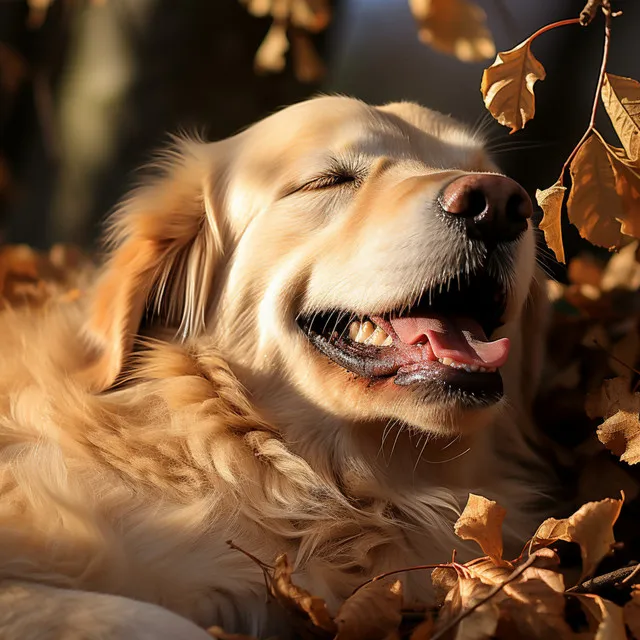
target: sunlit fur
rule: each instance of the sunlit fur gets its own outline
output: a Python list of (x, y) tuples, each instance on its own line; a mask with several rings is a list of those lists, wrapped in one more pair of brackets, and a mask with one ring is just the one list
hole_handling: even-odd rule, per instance
[[(228, 539), (268, 563), (285, 551), (296, 565), (295, 581), (326, 599), (332, 611), (366, 578), (394, 568), (449, 560), (454, 547), (462, 558), (478, 552), (453, 536), (452, 525), (471, 491), (496, 499), (509, 510), (504, 530), (513, 551), (539, 518), (530, 503), (544, 490), (542, 466), (527, 444), (533, 436), (526, 413), (537, 383), (546, 305), (539, 275), (534, 276), (534, 242), (529, 230), (501, 268), (510, 283), (508, 321), (500, 332), (512, 338), (511, 356), (503, 372), (507, 397), (493, 407), (466, 411), (450, 403), (430, 403), (391, 382), (371, 386), (326, 359), (310, 345), (296, 323), (297, 315), (335, 307), (366, 314), (411, 304), (425, 287), (459, 273), (465, 242), (436, 222), (435, 196), (445, 183), (466, 171), (496, 172), (479, 141), (453, 120), (408, 102), (373, 108), (352, 99), (327, 97), (293, 106), (222, 142), (181, 141), (158, 163), (159, 174), (134, 192), (112, 219), (107, 260), (91, 289), (80, 301), (29, 312), (4, 311), (0, 321), (0, 637), (21, 640), (59, 638), (61, 630), (98, 638), (206, 638), (205, 633), (170, 610), (202, 626), (217, 624), (229, 630), (282, 634), (284, 622), (276, 605), (267, 606), (262, 571), (250, 559), (225, 544)], [(292, 192), (327, 169), (334, 157), (362, 172), (360, 184)], [(404, 573), (405, 602), (424, 601), (431, 596), (426, 572)]]

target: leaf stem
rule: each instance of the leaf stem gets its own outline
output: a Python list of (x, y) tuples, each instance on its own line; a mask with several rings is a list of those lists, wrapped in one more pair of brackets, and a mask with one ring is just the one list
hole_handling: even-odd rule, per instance
[(609, 53), (611, 34), (611, 12), (609, 4), (609, 0), (602, 0), (602, 10), (605, 17), (604, 44), (601, 65), (594, 97), (589, 125), (583, 135), (570, 154), (562, 167), (558, 182), (562, 186), (564, 186), (564, 177), (567, 170), (581, 147), (595, 129), (595, 120), (600, 99), (600, 95), (604, 81)]
[(534, 564), (538, 557), (534, 554), (527, 559), (524, 563), (510, 574), (508, 578), (498, 585), (497, 585), (483, 598), (476, 602), (473, 606), (459, 614), (444, 627), (432, 636), (431, 640), (437, 640), (442, 637), (450, 630), (456, 626), (465, 618), (478, 608), (487, 602), (501, 591), (507, 585), (518, 578), (528, 568)]
[(377, 575), (361, 584), (355, 588), (351, 595), (352, 596), (358, 591), (369, 584), (380, 580), (399, 573), (421, 570), (430, 570), (438, 568), (448, 569), (458, 571), (465, 568), (464, 567), (454, 562), (450, 563), (421, 565), (412, 566), (390, 571)]
[(532, 41), (541, 35), (549, 31), (559, 27), (575, 24), (580, 24), (580, 18), (572, 18), (555, 22), (544, 26), (535, 32), (524, 41), (530, 45)]

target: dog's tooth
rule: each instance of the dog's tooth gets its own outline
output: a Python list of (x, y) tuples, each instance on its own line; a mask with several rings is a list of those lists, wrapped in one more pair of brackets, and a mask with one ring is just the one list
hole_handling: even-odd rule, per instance
[(393, 341), (392, 337), (391, 336), (387, 336), (386, 340), (383, 342), (381, 346), (388, 346), (392, 345)]
[(372, 335), (374, 331), (374, 325), (370, 321), (366, 321), (361, 324), (358, 333), (355, 338), (355, 342), (364, 343), (368, 337)]
[(361, 326), (361, 323), (358, 321), (353, 321), (349, 326), (349, 338), (354, 341), (355, 341)]
[(478, 372), (480, 368), (480, 367), (476, 365), (469, 365), (469, 370), (470, 368), (471, 372)]
[(454, 364), (454, 363), (453, 359), (447, 357), (443, 357), (445, 358), (440, 359), (440, 362), (445, 365), (450, 366)]
[(365, 344), (368, 344), (377, 346), (381, 346), (385, 341), (389, 337), (387, 333), (383, 330), (380, 327), (376, 326), (374, 332), (365, 340)]

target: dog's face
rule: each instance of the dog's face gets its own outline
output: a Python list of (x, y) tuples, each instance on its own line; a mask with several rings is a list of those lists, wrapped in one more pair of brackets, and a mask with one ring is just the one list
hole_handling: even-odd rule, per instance
[[(97, 289), (91, 329), (100, 337), (107, 356), (94, 367), (102, 387), (121, 369), (144, 308), (153, 299), (161, 323), (181, 325), (182, 335), (210, 334), (257, 400), (273, 414), (285, 413), (294, 393), (327, 414), (356, 423), (393, 419), (438, 433), (474, 428), (490, 419), (503, 394), (502, 368), (509, 357), (509, 337), (517, 326), (533, 278), (535, 248), (529, 221), (531, 202), (519, 186), (498, 174), (478, 141), (452, 119), (406, 102), (377, 108), (346, 98), (320, 98), (285, 109), (229, 140), (209, 145), (194, 142), (173, 161), (167, 176), (135, 197), (119, 219), (121, 240)], [(133, 277), (128, 294), (121, 293), (128, 277)]]

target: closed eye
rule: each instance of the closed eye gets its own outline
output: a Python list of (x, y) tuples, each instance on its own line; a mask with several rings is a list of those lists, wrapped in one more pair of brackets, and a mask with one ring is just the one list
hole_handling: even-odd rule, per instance
[(359, 186), (362, 180), (362, 176), (356, 175), (355, 173), (346, 171), (333, 171), (319, 176), (308, 181), (301, 185), (293, 186), (286, 191), (286, 196), (301, 192), (322, 190), (346, 186)]

